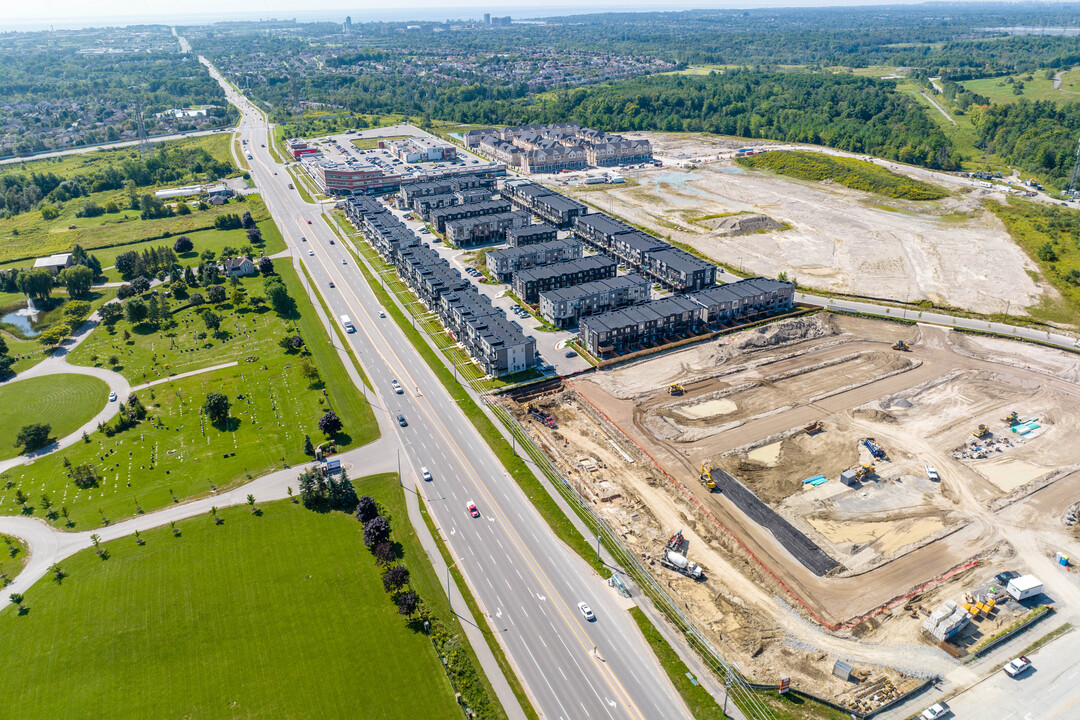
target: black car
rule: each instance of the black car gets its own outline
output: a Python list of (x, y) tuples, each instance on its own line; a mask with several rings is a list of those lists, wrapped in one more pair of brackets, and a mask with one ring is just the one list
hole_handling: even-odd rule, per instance
[(330, 281), (329, 283), (329, 287), (331, 288), (335, 288), (335, 285), (333, 281)]
[(399, 413), (397, 416), (397, 421), (401, 427), (407, 427), (408, 424), (403, 414)]

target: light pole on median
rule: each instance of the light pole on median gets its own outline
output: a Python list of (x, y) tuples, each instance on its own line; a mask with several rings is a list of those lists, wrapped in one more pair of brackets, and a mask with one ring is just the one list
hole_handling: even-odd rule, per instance
[(459, 561), (455, 561), (455, 562), (447, 567), (446, 576), (447, 597), (448, 603), (448, 610), (452, 613), (451, 589), (450, 580), (450, 571), (453, 567), (457, 565)]

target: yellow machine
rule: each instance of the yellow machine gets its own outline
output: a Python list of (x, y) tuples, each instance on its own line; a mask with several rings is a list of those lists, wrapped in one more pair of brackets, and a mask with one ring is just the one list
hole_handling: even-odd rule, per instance
[(704, 486), (711, 491), (716, 491), (716, 483), (711, 477), (711, 467), (708, 463), (702, 464), (700, 479)]
[(875, 472), (875, 464), (865, 464), (855, 470), (857, 480), (862, 480), (874, 474)]
[(902, 340), (898, 340), (893, 346), (892, 344), (892, 349), (900, 351), (909, 351), (910, 349), (906, 342)]
[(1012, 411), (1005, 419), (1005, 421), (1008, 425), (1012, 426), (1016, 425), (1020, 423), (1020, 419), (1016, 411)]
[(977, 438), (982, 438), (986, 436), (990, 433), (989, 427), (985, 424), (980, 424), (978, 428), (971, 433)]
[(672, 395), (682, 395), (685, 391), (684, 387), (680, 384), (674, 383), (669, 385), (667, 389), (668, 393)]

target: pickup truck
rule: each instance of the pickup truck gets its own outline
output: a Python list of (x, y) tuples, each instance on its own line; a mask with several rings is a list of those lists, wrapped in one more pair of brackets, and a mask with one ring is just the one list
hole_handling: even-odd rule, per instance
[(951, 710), (946, 703), (942, 702), (934, 705), (927, 709), (919, 716), (920, 720), (937, 720), (951, 715)]
[(1012, 660), (1003, 667), (1004, 672), (1011, 677), (1015, 678), (1023, 673), (1033, 665), (1030, 660), (1024, 656), (1021, 656)]

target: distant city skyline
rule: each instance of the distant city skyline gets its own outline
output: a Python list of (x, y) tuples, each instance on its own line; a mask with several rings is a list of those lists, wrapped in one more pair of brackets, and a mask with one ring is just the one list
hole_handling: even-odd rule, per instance
[[(907, 2), (903, 0), (709, 0), (676, 4), (662, 3), (651, 0), (593, 0), (588, 4), (539, 4), (534, 0), (500, 0), (495, 3), (478, 0), (400, 0), (391, 8), (371, 10), (359, 5), (356, 0), (320, 0), (321, 8), (313, 10), (297, 4), (294, 0), (236, 0), (229, 4), (229, 12), (222, 12), (222, 4), (214, 0), (190, 0), (184, 4), (184, 12), (177, 12), (174, 6), (161, 6), (161, 10), (149, 8), (143, 0), (55, 0), (43, 6), (30, 3), (0, 3), (0, 31), (61, 29), (149, 24), (196, 24), (242, 20), (295, 19), (301, 22), (329, 21), (342, 23), (348, 14), (354, 24), (376, 21), (437, 20), (456, 19), (482, 21), (485, 13), (495, 16), (510, 15), (518, 19), (624, 11), (637, 12), (784, 7), (827, 7), (831, 6), (919, 4), (922, 0)], [(989, 0), (993, 2), (1009, 2), (1009, 0)], [(983, 2), (987, 0), (966, 0), (970, 2)]]

